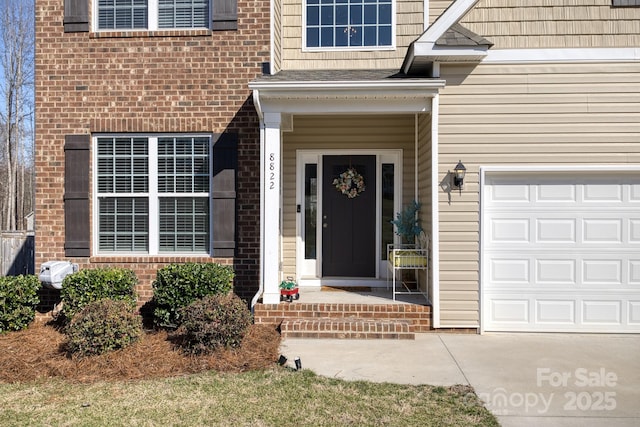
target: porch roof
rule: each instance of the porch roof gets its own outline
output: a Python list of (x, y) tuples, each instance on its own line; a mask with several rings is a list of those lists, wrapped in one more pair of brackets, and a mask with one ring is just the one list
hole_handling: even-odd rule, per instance
[(338, 69), (310, 70), (284, 70), (272, 75), (263, 75), (257, 78), (255, 82), (332, 82), (336, 83), (341, 82), (364, 82), (410, 80), (413, 81), (437, 80), (438, 79), (416, 76), (409, 76), (400, 72), (396, 69)]
[(395, 70), (285, 70), (272, 75), (264, 75), (257, 78), (248, 85), (253, 90), (255, 106), (260, 116), (267, 112), (290, 114), (319, 113), (394, 113), (416, 113), (429, 111), (432, 97), (445, 85), (445, 81), (434, 78), (408, 76)]

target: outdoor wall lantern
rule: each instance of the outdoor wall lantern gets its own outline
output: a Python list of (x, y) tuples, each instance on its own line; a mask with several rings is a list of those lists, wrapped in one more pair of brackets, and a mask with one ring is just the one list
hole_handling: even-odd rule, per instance
[(464, 177), (465, 179), (466, 169), (464, 165), (463, 165), (461, 161), (459, 161), (457, 165), (456, 165), (454, 169), (453, 182), (454, 187), (460, 188), (461, 189), (463, 187)]

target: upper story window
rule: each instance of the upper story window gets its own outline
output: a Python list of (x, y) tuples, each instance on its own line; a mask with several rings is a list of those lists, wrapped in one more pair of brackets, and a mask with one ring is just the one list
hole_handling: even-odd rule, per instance
[(210, 0), (98, 0), (97, 5), (97, 18), (98, 30), (123, 30), (136, 29), (145, 30), (188, 28), (209, 28), (210, 16)]
[(393, 47), (394, 22), (393, 0), (306, 0), (305, 15), (306, 48), (356, 48)]

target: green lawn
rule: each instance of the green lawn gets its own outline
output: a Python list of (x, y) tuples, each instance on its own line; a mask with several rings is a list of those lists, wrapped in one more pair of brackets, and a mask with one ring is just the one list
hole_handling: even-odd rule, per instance
[(0, 384), (0, 426), (105, 426), (154, 426), (158, 425), (185, 426), (221, 425), (228, 426), (333, 426), (341, 425), (436, 426), (498, 426), (496, 420), (465, 387), (446, 388), (442, 387), (349, 382), (317, 376), (309, 371), (296, 372), (284, 369), (238, 374), (221, 374), (213, 372), (183, 377), (149, 381), (103, 382), (92, 384), (75, 384), (58, 380), (32, 383)]

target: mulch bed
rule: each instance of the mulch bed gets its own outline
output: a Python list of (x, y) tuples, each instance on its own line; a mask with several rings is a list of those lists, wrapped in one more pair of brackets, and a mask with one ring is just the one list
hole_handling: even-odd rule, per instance
[(74, 382), (89, 383), (99, 381), (148, 379), (178, 376), (212, 370), (223, 372), (239, 372), (263, 369), (275, 366), (278, 356), (280, 336), (274, 328), (262, 325), (252, 325), (239, 348), (219, 351), (210, 355), (202, 356), (186, 355), (169, 341), (166, 331), (147, 331), (138, 342), (124, 349), (97, 356), (81, 358), (71, 358), (64, 351), (65, 336), (53, 325), (35, 322), (26, 330), (0, 335), (0, 382), (9, 383), (58, 378)]

